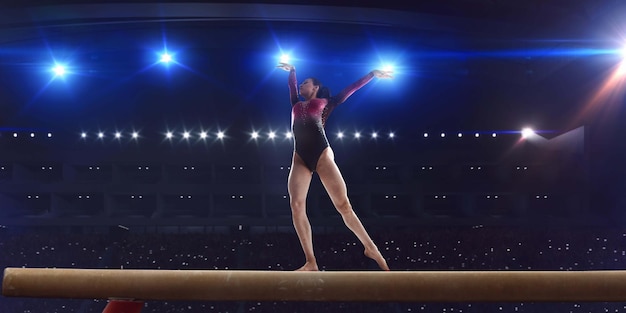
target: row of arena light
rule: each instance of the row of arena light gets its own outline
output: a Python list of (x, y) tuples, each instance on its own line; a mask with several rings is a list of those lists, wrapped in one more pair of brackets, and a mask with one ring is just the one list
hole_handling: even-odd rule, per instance
[[(35, 132), (31, 132), (26, 135), (31, 138), (36, 138), (34, 137), (38, 136)], [(11, 136), (15, 138), (21, 137), (20, 136), (18, 132), (17, 132), (13, 132)], [(44, 134), (45, 137), (52, 138), (52, 136), (53, 136), (51, 132), (48, 132)]]
[[(194, 138), (203, 139), (214, 138), (222, 140), (228, 137), (225, 131), (219, 131), (214, 133), (210, 133), (206, 131), (196, 132), (187, 131), (181, 132), (176, 132), (168, 131), (162, 134), (165, 139), (190, 139)], [(264, 137), (268, 139), (277, 139), (282, 138), (287, 139), (291, 139), (293, 136), (292, 132), (281, 132), (271, 131), (267, 132), (253, 131), (249, 133), (250, 140), (261, 139)], [(382, 136), (377, 132), (373, 132), (366, 134), (359, 132), (353, 132), (352, 136), (356, 139), (367, 137), (374, 139), (385, 137), (392, 139), (397, 135), (393, 132), (386, 133), (386, 136)], [(102, 139), (109, 136), (104, 132), (98, 132), (93, 135), (97, 138)], [(114, 138), (120, 139), (126, 136), (120, 132), (115, 132), (110, 135)], [(348, 137), (351, 135), (343, 132), (337, 132), (336, 137), (340, 139)], [(132, 132), (127, 136), (134, 139), (138, 139), (140, 136), (138, 132)], [(87, 132), (81, 132), (80, 137), (84, 139), (91, 137)]]
[[(207, 139), (211, 137), (222, 140), (228, 137), (225, 131), (219, 131), (211, 133), (207, 131), (194, 132), (190, 131), (177, 132), (171, 131), (167, 131), (161, 134), (166, 140), (177, 139), (191, 139), (195, 138), (200, 139)], [(94, 138), (102, 139), (109, 138), (121, 139), (124, 138), (139, 139), (143, 136), (137, 131), (126, 133), (120, 131), (110, 132), (99, 131), (94, 133), (82, 132), (79, 135), (81, 139)], [(389, 139), (393, 139), (397, 136), (395, 132), (390, 132), (383, 134), (376, 132), (365, 133), (357, 131), (351, 133), (340, 131), (333, 133), (337, 139), (347, 138), (351, 137), (355, 139), (367, 138), (376, 139), (385, 137)], [(254, 140), (264, 138), (272, 140), (281, 138), (288, 139), (292, 139), (293, 135), (290, 131), (285, 132), (269, 131), (267, 132), (253, 131), (248, 133), (250, 138)], [(34, 132), (31, 132), (24, 135), (31, 138), (42, 136), (49, 138), (53, 137), (52, 132), (46, 132), (41, 135)], [(459, 132), (455, 136), (461, 138), (467, 135), (478, 138), (485, 134), (475, 132), (470, 134)], [(529, 130), (525, 130), (516, 133), (522, 133), (522, 137), (527, 137)], [(17, 132), (13, 132), (11, 137), (18, 138), (22, 136)], [(496, 132), (492, 132), (486, 136), (495, 137), (499, 136)], [(443, 138), (447, 137), (446, 132), (440, 132), (439, 137)], [(428, 133), (423, 133), (423, 137), (428, 138), (432, 136)]]
[[(149, 66), (153, 66), (157, 64), (162, 64), (168, 67), (173, 64), (180, 65), (186, 67), (176, 59), (176, 53), (170, 52), (166, 50), (160, 53), (159, 53), (154, 63)], [(67, 74), (74, 74), (71, 68), (66, 64), (60, 63), (55, 61), (53, 65), (49, 68), (54, 78), (63, 78)], [(384, 71), (390, 72), (394, 73), (394, 65), (389, 63), (379, 64), (378, 68)], [(290, 63), (291, 56), (287, 54), (283, 53), (277, 58), (280, 63)]]

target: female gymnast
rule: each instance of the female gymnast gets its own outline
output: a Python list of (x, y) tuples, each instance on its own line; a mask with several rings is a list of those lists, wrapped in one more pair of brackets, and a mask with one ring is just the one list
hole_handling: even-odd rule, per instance
[[(304, 271), (319, 271), (313, 248), (311, 226), (306, 213), (306, 199), (313, 173), (317, 172), (324, 187), (330, 197), (333, 204), (342, 217), (345, 224), (357, 237), (365, 247), (364, 254), (375, 261), (382, 270), (389, 270), (386, 261), (370, 237), (359, 219), (353, 210), (347, 195), (347, 187), (338, 167), (334, 160), (334, 155), (325, 134), (324, 128), (327, 118), (336, 106), (344, 102), (347, 98), (374, 78), (392, 78), (390, 71), (374, 70), (344, 89), (337, 95), (331, 96), (329, 90), (325, 87), (315, 78), (307, 78), (300, 84), (298, 93), (295, 67), (287, 63), (280, 63), (277, 67), (289, 72), (288, 83), (292, 108), (292, 131), (294, 138), (294, 151), (288, 181), (288, 187), (293, 223), (305, 256), (305, 264), (297, 270)], [(300, 95), (304, 100), (300, 101)]]

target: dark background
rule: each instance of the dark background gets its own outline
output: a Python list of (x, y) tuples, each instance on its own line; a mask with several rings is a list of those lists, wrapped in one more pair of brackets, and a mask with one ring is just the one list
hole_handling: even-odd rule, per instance
[[(453, 1), (382, 1), (375, 3), (351, 1), (261, 2), (241, 1), (237, 3), (120, 1), (3, 1), (0, 10), (0, 265), (9, 266), (193, 269), (254, 269), (291, 270), (301, 265), (301, 255), (291, 221), (286, 185), (293, 143), (282, 136), (291, 124), (286, 72), (274, 68), (282, 51), (292, 53), (300, 81), (312, 75), (337, 92), (383, 62), (395, 63), (394, 79), (372, 81), (334, 111), (325, 127), (355, 210), (395, 270), (532, 270), (623, 269), (624, 208), (623, 83), (617, 71), (622, 61), (625, 5), (619, 1), (521, 1), (457, 0)], [(372, 269), (332, 205), (315, 175), (307, 204), (315, 235), (316, 249), (324, 270)], [(311, 304), (223, 303), (182, 305), (159, 303), (154, 312), (202, 311), (237, 312), (260, 310), (299, 312), (346, 309), (396, 312), (429, 311), (500, 312), (503, 306), (470, 304)], [(101, 312), (104, 301), (75, 302), (2, 299), (2, 304), (16, 311)], [(504, 304), (504, 310), (528, 312), (618, 310), (617, 304)], [(68, 75), (55, 79), (49, 71), (55, 60), (67, 64)], [(177, 61), (167, 66), (156, 62), (165, 45)], [(539, 138), (522, 139), (520, 132), (525, 126), (537, 129)], [(197, 134), (204, 129), (209, 137), (203, 141)], [(268, 131), (277, 131), (278, 138), (268, 139)], [(259, 139), (249, 139), (253, 130), (259, 131)], [(224, 141), (215, 137), (220, 130), (226, 133)], [(139, 131), (138, 140), (130, 138), (131, 131)], [(174, 132), (171, 141), (164, 138), (167, 131)], [(189, 130), (190, 139), (180, 137)]]

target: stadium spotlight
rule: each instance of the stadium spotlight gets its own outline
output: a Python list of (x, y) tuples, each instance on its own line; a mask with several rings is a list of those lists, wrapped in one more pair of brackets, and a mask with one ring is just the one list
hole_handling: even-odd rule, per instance
[(166, 64), (172, 61), (173, 59), (171, 55), (169, 53), (165, 52), (166, 53), (161, 54), (160, 61), (162, 63), (166, 63)]
[(535, 134), (535, 132), (530, 128), (523, 128), (521, 132), (523, 138), (527, 138)]
[(383, 71), (392, 73), (394, 70), (394, 66), (391, 64), (386, 64), (382, 66), (382, 69)]
[(52, 68), (52, 72), (56, 75), (54, 76), (63, 76), (66, 72), (65, 68), (64, 66), (59, 64), (54, 64), (56, 65)]

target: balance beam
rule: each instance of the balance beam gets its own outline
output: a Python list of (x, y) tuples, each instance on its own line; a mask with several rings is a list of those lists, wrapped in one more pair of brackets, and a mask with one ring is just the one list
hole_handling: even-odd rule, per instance
[(305, 272), (281, 271), (213, 270), (57, 269), (27, 268), (5, 268), (1, 293), (7, 297), (100, 299), (214, 301), (314, 301), (447, 302), (626, 302), (626, 271), (390, 271), (345, 271)]

